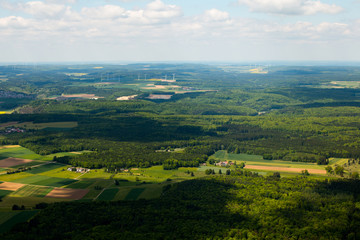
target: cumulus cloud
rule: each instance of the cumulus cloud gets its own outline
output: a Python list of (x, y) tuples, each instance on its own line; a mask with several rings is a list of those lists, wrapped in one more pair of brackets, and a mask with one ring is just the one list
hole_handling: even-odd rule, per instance
[[(2, 48), (11, 47), (14, 41), (21, 43), (27, 47), (31, 41), (34, 45), (45, 43), (50, 45), (93, 46), (104, 48), (132, 48), (134, 52), (139, 47), (154, 53), (162, 52), (163, 46), (171, 46), (175, 50), (181, 47), (194, 51), (205, 46), (211, 46), (209, 53), (217, 46), (220, 54), (223, 47), (238, 49), (243, 45), (256, 43), (260, 46), (275, 43), (287, 43), (309, 42), (319, 44), (329, 41), (338, 42), (343, 39), (351, 39), (355, 42), (360, 36), (360, 20), (345, 24), (338, 21), (324, 21), (320, 23), (304, 22), (306, 21), (291, 23), (275, 22), (270, 18), (266, 21), (262, 19), (246, 19), (238, 17), (232, 17), (229, 12), (223, 11), (215, 8), (211, 8), (195, 15), (184, 15), (181, 7), (177, 5), (167, 4), (160, 0), (154, 0), (144, 6), (131, 9), (124, 7), (117, 1), (108, 1), (107, 5), (77, 9), (71, 4), (72, 0), (43, 0), (45, 1), (12, 2), (13, 12), (7, 16), (0, 18), (0, 41)], [(297, 2), (305, 3), (305, 1), (276, 0), (271, 2)], [(318, 7), (312, 10), (319, 12)], [(256, 2), (266, 2), (258, 0), (252, 0)], [(159, 46), (156, 51), (153, 46)]]
[(35, 1), (34, 1), (24, 2), (17, 3), (5, 2), (3, 6), (10, 10), (19, 11), (23, 12), (38, 18), (50, 18), (57, 17), (67, 12), (68, 7), (65, 6), (67, 5), (49, 2)]
[(205, 10), (204, 16), (203, 14), (205, 20), (208, 21), (226, 21), (230, 20), (230, 16), (228, 12), (218, 10), (214, 8), (206, 11)]
[(112, 19), (122, 17), (126, 17), (127, 14), (125, 9), (115, 5), (104, 5), (106, 6), (102, 6), (94, 8), (88, 8), (86, 7), (81, 10), (82, 14), (88, 18), (103, 19)]
[(22, 28), (26, 28), (29, 26), (29, 22), (31, 21), (25, 19), (21, 17), (14, 16), (10, 16), (8, 17), (0, 18), (0, 28), (13, 28), (17, 29)]
[(182, 16), (182, 11), (180, 7), (175, 5), (167, 5), (160, 0), (155, 0), (155, 1), (148, 4), (144, 12), (144, 16), (148, 18), (158, 19), (173, 18), (179, 17)]
[(249, 7), (251, 11), (256, 12), (268, 13), (272, 14), (293, 15), (313, 15), (319, 13), (331, 14), (335, 14), (343, 11), (343, 8), (334, 4), (327, 4), (320, 1), (308, 0), (238, 0), (239, 4), (245, 5)]

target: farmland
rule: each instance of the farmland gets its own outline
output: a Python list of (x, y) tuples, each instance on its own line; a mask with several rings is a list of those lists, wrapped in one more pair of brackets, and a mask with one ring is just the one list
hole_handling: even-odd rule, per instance
[(0, 111), (12, 114), (0, 114), (0, 220), (7, 229), (23, 213), (24, 221), (29, 219), (26, 214), (39, 209), (33, 221), (23, 225), (15, 234), (1, 235), (0, 239), (13, 239), (30, 236), (53, 238), (61, 235), (64, 239), (79, 238), (85, 234), (94, 240), (104, 236), (114, 239), (265, 239), (278, 239), (284, 236), (288, 239), (356, 239), (359, 227), (359, 196), (360, 148), (360, 94), (358, 83), (360, 71), (358, 67), (306, 66), (275, 66), (247, 65), (153, 64), (110, 65), (42, 66), (35, 70), (24, 67), (13, 68), (0, 67), (0, 75), (9, 80), (1, 82), (4, 96), (21, 98), (0, 100)]

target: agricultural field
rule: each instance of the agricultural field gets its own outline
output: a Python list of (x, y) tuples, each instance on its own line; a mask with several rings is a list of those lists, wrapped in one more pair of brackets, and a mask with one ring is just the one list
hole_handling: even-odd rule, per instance
[[(0, 152), (2, 156), (10, 158), (14, 156), (18, 157), (27, 156), (33, 159), (40, 159), (38, 160), (31, 160), (36, 163), (29, 171), (12, 174), (6, 174), (0, 175), (0, 198), (2, 198), (0, 205), (0, 219), (4, 219), (0, 225), (0, 229), (7, 230), (11, 224), (20, 221), (20, 217), (25, 221), (31, 217), (35, 205), (42, 202), (47, 203), (78, 200), (85, 201), (115, 201), (119, 200), (132, 201), (143, 199), (154, 199), (160, 197), (163, 190), (164, 186), (185, 180), (205, 177), (205, 169), (214, 169), (217, 176), (220, 169), (224, 174), (229, 168), (210, 165), (198, 167), (181, 167), (177, 169), (169, 170), (163, 170), (163, 166), (154, 166), (147, 168), (132, 168), (119, 173), (111, 173), (107, 172), (103, 169), (93, 169), (89, 172), (84, 173), (80, 173), (67, 170), (69, 166), (64, 164), (49, 162), (49, 156), (42, 156), (35, 154), (28, 149), (17, 146), (9, 147), (3, 146)], [(232, 161), (238, 164), (245, 162), (247, 166), (253, 166), (248, 169), (259, 172), (260, 175), (265, 175), (274, 171), (281, 171), (283, 176), (290, 176), (299, 175), (299, 172), (292, 172), (291, 169), (295, 169), (302, 168), (310, 170), (323, 170), (323, 166), (319, 166), (314, 164), (296, 163), (274, 160), (265, 160), (260, 156), (256, 155), (238, 154), (232, 154), (225, 151), (217, 151), (210, 159), (225, 161)], [(15, 212), (8, 212), (14, 204), (25, 207), (24, 215), (12, 214)], [(346, 161), (343, 159), (331, 159), (330, 164), (335, 165)], [(276, 168), (274, 169), (260, 169), (260, 167)], [(71, 153), (62, 153), (63, 157)], [(233, 165), (229, 169), (234, 169)], [(79, 154), (82, 152), (70, 154)], [(323, 176), (318, 175), (320, 179)], [(194, 173), (192, 177), (190, 173)], [(29, 213), (29, 217), (25, 213)]]
[[(17, 158), (33, 160), (49, 161), (53, 160), (54, 155), (55, 156), (59, 157), (64, 156), (68, 156), (75, 155), (78, 153), (65, 152), (61, 152), (54, 154), (45, 155), (41, 155), (37, 154), (30, 150), (20, 146), (16, 145), (15, 146), (11, 145), (11, 147), (7, 146), (4, 146), (0, 147), (0, 160), (2, 160), (8, 158)], [(38, 163), (40, 162), (35, 162)]]
[(24, 222), (30, 219), (38, 213), (38, 210), (33, 210), (31, 211), (23, 211), (13, 212), (15, 211), (9, 212), (1, 212), (0, 210), (0, 234), (9, 230), (15, 225), (19, 223)]
[(310, 174), (312, 173), (317, 175), (320, 174), (326, 174), (325, 166), (321, 165), (318, 165), (314, 163), (294, 162), (278, 160), (264, 160), (262, 156), (257, 155), (239, 154), (228, 153), (225, 151), (218, 151), (213, 155), (209, 158), (216, 160), (223, 161), (230, 161), (235, 162), (238, 164), (244, 162), (246, 166), (244, 167), (247, 169), (254, 170), (275, 171), (293, 173), (301, 173), (302, 170), (308, 170)]
[(97, 198), (96, 200), (110, 201), (114, 199), (116, 195), (119, 191), (119, 188), (108, 188), (110, 189), (105, 189)]
[(9, 195), (11, 197), (37, 197), (41, 198), (46, 196), (47, 194), (53, 190), (53, 188), (51, 187), (42, 186), (30, 185), (24, 185), (24, 186), (20, 188), (14, 192)]
[[(20, 166), (32, 164), (31, 170), (26, 171), (13, 174), (6, 174), (0, 175), (0, 189), (3, 200), (0, 204), (0, 209), (7, 209), (12, 207), (11, 203), (23, 205), (28, 209), (33, 208), (36, 203), (43, 202), (65, 201), (82, 199), (90, 201), (95, 200), (103, 201), (120, 200), (134, 200), (142, 198), (149, 199), (159, 197), (162, 191), (163, 186), (167, 184), (182, 181), (188, 179), (205, 176), (204, 171), (197, 168), (182, 168), (164, 171), (162, 166), (155, 166), (148, 168), (133, 168), (117, 174), (107, 172), (103, 169), (94, 169), (89, 172), (81, 173), (67, 170), (69, 166), (63, 164), (50, 162), (53, 156), (65, 156), (79, 154), (83, 152), (61, 153), (44, 156), (40, 156), (25, 148), (18, 146), (1, 146), (0, 151), (5, 161), (10, 161), (12, 166), (4, 166), (3, 170), (14, 169)], [(30, 162), (26, 163), (17, 160), (24, 156), (28, 157)], [(191, 172), (195, 173), (193, 177), (188, 174)]]

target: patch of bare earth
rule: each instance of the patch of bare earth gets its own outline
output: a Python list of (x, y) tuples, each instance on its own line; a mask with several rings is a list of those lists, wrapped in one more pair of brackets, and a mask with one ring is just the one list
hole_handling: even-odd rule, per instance
[(45, 197), (58, 198), (64, 198), (69, 199), (78, 200), (84, 197), (89, 191), (88, 189), (79, 189), (61, 188), (54, 188), (51, 192), (46, 195)]
[(20, 147), (20, 145), (6, 145), (4, 146), (0, 146), (0, 149), (4, 149), (13, 148)]
[[(277, 171), (286, 172), (293, 172), (300, 173), (306, 168), (297, 168), (279, 167), (263, 166), (259, 165), (246, 165), (245, 167), (246, 169), (261, 170)], [(326, 174), (326, 172), (325, 170), (315, 169), (306, 169), (311, 174)]]
[(102, 98), (104, 97), (99, 97), (94, 94), (67, 94), (69, 95), (62, 94), (61, 98), (62, 97), (69, 98), (84, 98), (89, 99)]
[(24, 186), (26, 184), (16, 183), (8, 182), (4, 182), (0, 184), (0, 190), (4, 190), (15, 191)]
[(0, 167), (4, 168), (9, 167), (15, 166), (31, 162), (34, 160), (26, 159), (17, 158), (13, 158), (9, 157), (11, 158), (5, 158), (7, 159), (0, 160)]
[(148, 98), (147, 96), (148, 99), (156, 100), (160, 99), (167, 100), (171, 99), (172, 95), (164, 95), (150, 94)]

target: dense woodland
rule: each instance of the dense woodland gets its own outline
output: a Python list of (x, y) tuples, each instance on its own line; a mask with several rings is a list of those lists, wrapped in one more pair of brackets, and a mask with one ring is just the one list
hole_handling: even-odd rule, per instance
[(289, 178), (267, 177), (226, 176), (187, 181), (177, 184), (165, 186), (161, 199), (120, 202), (89, 202), (58, 203), (50, 205), (27, 224), (19, 225), (11, 232), (0, 238), (5, 239), (358, 239), (360, 235), (360, 215), (359, 204), (360, 182), (352, 180), (315, 181), (304, 178)]
[[(166, 170), (182, 167), (195, 167), (207, 161), (208, 157), (218, 150), (226, 150), (233, 153), (261, 154), (264, 159), (309, 162), (326, 165), (331, 157), (360, 159), (360, 88), (334, 85), (333, 81), (356, 84), (360, 78), (360, 68), (329, 66), (318, 67), (288, 66), (274, 66), (268, 74), (251, 74), (242, 66), (186, 64), (132, 64), (128, 65), (105, 65), (100, 69), (93, 65), (68, 66), (64, 65), (19, 66), (0, 66), (0, 111), (15, 110), (10, 114), (0, 114), (0, 124), (12, 122), (28, 122), (39, 123), (77, 121), (77, 128), (61, 128), (27, 129), (22, 133), (1, 134), (0, 144), (19, 144), (42, 155), (60, 152), (87, 151), (80, 155), (54, 158), (55, 161), (88, 168), (104, 168), (111, 173), (125, 168), (161, 165)], [(261, 177), (247, 172), (243, 174), (235, 173), (224, 176), (194, 180), (166, 186), (160, 199), (129, 202), (78, 202), (51, 204), (28, 224), (22, 225), (0, 239), (236, 239), (360, 239), (359, 182), (355, 180), (319, 181), (302, 178)], [(159, 80), (176, 72), (176, 85), (189, 92), (176, 94), (174, 89), (162, 92), (158, 90), (147, 90), (133, 86), (137, 84), (149, 84), (138, 78), (145, 74), (157, 84), (166, 86), (170, 83)], [(100, 99), (63, 98), (61, 94), (82, 94), (95, 94)], [(174, 95), (170, 100), (149, 100), (148, 95), (158, 93)], [(129, 101), (117, 101), (116, 97), (137, 95), (136, 99)]]

